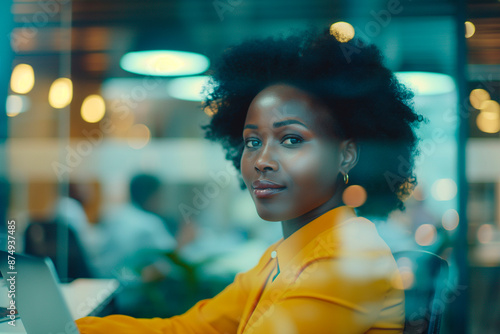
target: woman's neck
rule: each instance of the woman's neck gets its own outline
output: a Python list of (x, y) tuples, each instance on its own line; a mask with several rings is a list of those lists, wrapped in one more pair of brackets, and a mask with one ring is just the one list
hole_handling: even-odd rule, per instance
[(339, 195), (335, 194), (331, 199), (314, 209), (299, 217), (284, 221), (282, 221), (282, 230), (284, 239), (287, 239), (291, 235), (310, 222), (319, 217), (325, 213), (339, 206), (343, 205), (341, 199)]

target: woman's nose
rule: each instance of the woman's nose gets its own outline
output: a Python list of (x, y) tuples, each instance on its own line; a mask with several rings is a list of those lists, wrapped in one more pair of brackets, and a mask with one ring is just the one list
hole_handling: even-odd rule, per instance
[(268, 145), (264, 146), (263, 146), (259, 153), (260, 153), (257, 158), (255, 162), (255, 168), (256, 170), (261, 172), (268, 171), (277, 171), (279, 167), (278, 161), (277, 161), (275, 156), (274, 156), (272, 148)]

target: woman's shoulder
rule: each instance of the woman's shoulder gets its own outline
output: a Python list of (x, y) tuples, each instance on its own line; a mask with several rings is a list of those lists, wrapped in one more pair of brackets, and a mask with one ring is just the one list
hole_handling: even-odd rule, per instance
[(353, 217), (332, 228), (327, 230), (316, 236), (314, 243), (323, 246), (323, 252), (326, 257), (331, 256), (336, 258), (341, 257), (366, 257), (370, 258), (374, 257), (387, 256), (393, 257), (389, 247), (379, 234), (375, 225), (371, 220), (363, 217)]
[(354, 217), (345, 222), (341, 226), (328, 230), (317, 236), (311, 246), (304, 251), (308, 253), (303, 264), (303, 279), (309, 279), (310, 285), (321, 285), (333, 277), (337, 280), (344, 281), (357, 281), (361, 284), (371, 284), (376, 281), (383, 281), (385, 286), (397, 272), (397, 265), (389, 247), (379, 235), (375, 226), (370, 220), (362, 217)]
[[(317, 238), (315, 248), (306, 256), (307, 260), (303, 263), (300, 272), (296, 277), (294, 293), (308, 293), (326, 298), (332, 297), (355, 301), (377, 300), (385, 295), (394, 288), (394, 282), (399, 273), (397, 265), (390, 249), (378, 234), (375, 227), (367, 218), (356, 217), (336, 231), (333, 238), (328, 236), (328, 231)], [(337, 243), (329, 246), (328, 241)], [(321, 245), (322, 252), (318, 250), (318, 245)]]

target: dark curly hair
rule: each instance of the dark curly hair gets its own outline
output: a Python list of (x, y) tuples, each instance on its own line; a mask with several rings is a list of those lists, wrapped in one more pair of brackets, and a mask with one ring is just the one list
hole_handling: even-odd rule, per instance
[(413, 171), (414, 159), (417, 154), (417, 138), (413, 129), (425, 119), (413, 110), (412, 102), (413, 94), (397, 80), (393, 73), (383, 65), (382, 55), (374, 45), (368, 45), (357, 39), (341, 44), (327, 31), (319, 34), (315, 28), (292, 35), (249, 40), (226, 50), (211, 72), (212, 78), (203, 106), (214, 113), (210, 123), (204, 127), (206, 139), (220, 142), (226, 151), (226, 158), (232, 161), (238, 170), (244, 145), (242, 137), (243, 126), (250, 103), (259, 92), (272, 84), (283, 83), (294, 86), (311, 94), (328, 107), (337, 126), (330, 131), (338, 138), (355, 140), (360, 150), (358, 163), (349, 173), (349, 184), (358, 184), (366, 190), (368, 197), (364, 204), (356, 210), (363, 215), (386, 216), (395, 209), (405, 210), (403, 200), (410, 194), (416, 184), (416, 179)]

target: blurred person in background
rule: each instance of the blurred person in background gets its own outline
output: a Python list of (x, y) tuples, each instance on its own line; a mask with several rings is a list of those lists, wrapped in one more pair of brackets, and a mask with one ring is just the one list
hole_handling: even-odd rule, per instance
[[(171, 318), (138, 319), (121, 315), (113, 315), (103, 318), (89, 317), (76, 320), (81, 333), (382, 333), (402, 333), (404, 324), (404, 294), (397, 266), (389, 248), (378, 234), (374, 224), (363, 216), (369, 215), (386, 217), (391, 211), (404, 208), (403, 200), (416, 185), (413, 164), (417, 140), (413, 129), (424, 119), (411, 108), (412, 95), (383, 64), (382, 56), (377, 48), (357, 40), (341, 43), (327, 32), (321, 33), (312, 30), (283, 37), (250, 40), (227, 50), (213, 72), (212, 90), (204, 105), (214, 113), (210, 124), (205, 127), (207, 138), (221, 143), (226, 150), (226, 156), (241, 173), (242, 188), (248, 188), (260, 217), (267, 221), (281, 221), (283, 238), (268, 248), (254, 269), (237, 275), (233, 283), (213, 298), (200, 301), (184, 314)], [(343, 195), (354, 185), (354, 203), (361, 197), (357, 192), (362, 188), (367, 195), (364, 201), (348, 207)], [(400, 157), (409, 163), (400, 169)]]
[(162, 219), (155, 213), (160, 202), (160, 196), (161, 182), (156, 176), (148, 174), (138, 174), (131, 178), (129, 187), (130, 201), (111, 208), (104, 213), (99, 224), (102, 242), (101, 248), (93, 261), (97, 267), (101, 277), (113, 277), (123, 267), (131, 266), (143, 268), (155, 262), (155, 258), (159, 252), (168, 252), (176, 249), (176, 241), (170, 233)]
[[(92, 187), (88, 184), (78, 183), (69, 183), (65, 191), (60, 192), (61, 188), (53, 184), (41, 183), (39, 188), (49, 192), (40, 198), (39, 207), (30, 212), (29, 223), (24, 234), (24, 252), (32, 255), (51, 258), (54, 263), (59, 275), (62, 280), (72, 280), (78, 278), (89, 278), (97, 276), (91, 260), (95, 251), (100, 248), (100, 236), (94, 225), (90, 223), (84, 207), (88, 205), (93, 196)], [(66, 239), (67, 255), (67, 265), (66, 269), (61, 270), (58, 249), (61, 241)], [(50, 193), (51, 189), (58, 190), (53, 198)]]
[(89, 219), (85, 210), (86, 206), (94, 195), (94, 191), (90, 184), (73, 183), (69, 183), (68, 188), (68, 195), (59, 196), (55, 204), (52, 220), (58, 222), (63, 223), (71, 227), (76, 233), (76, 235), (80, 241), (83, 248), (88, 257), (93, 258), (96, 256), (96, 251), (102, 247), (102, 240), (100, 240), (100, 235), (95, 225)]
[(68, 194), (60, 196), (56, 202), (54, 210), (54, 219), (65, 223), (73, 227), (79, 234), (83, 234), (88, 228), (89, 224), (89, 220), (84, 208), (92, 195), (90, 187), (82, 184), (69, 183), (68, 188)]

